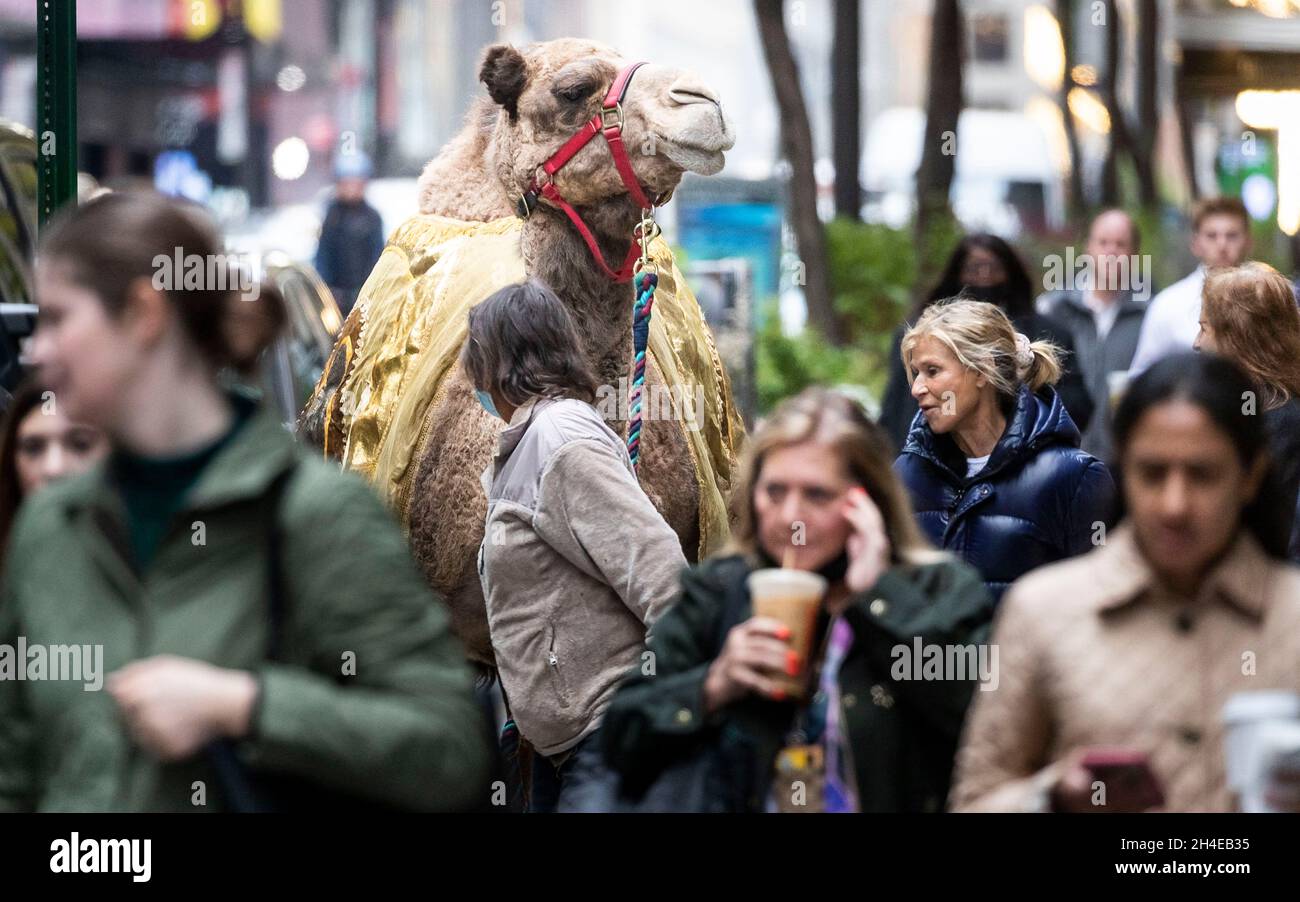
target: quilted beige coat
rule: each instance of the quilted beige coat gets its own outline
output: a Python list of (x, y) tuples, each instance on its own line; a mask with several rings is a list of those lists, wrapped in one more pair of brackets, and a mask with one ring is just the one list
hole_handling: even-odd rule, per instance
[(1180, 601), (1161, 590), (1141, 555), (1127, 524), (1111, 533), (1107, 544), (1086, 555), (1033, 571), (1012, 586), (1002, 603), (992, 639), (999, 651), (999, 678), (996, 690), (976, 692), (958, 756), (950, 807), (956, 810), (1011, 811), (1048, 810), (1047, 794), (1065, 758), (1074, 748), (1102, 745), (1134, 747), (1147, 752), (1170, 811), (1228, 811), (1235, 804), (1225, 782), (1221, 712), (1228, 697), (1239, 691), (1273, 689), (1300, 691), (1300, 569), (1267, 557), (1254, 539), (1244, 532), (1192, 601)]

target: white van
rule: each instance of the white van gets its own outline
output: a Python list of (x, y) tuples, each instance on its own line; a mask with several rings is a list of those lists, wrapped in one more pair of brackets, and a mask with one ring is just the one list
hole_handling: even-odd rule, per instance
[[(1048, 138), (1038, 123), (1023, 113), (969, 108), (960, 114), (956, 144), (954, 180), (950, 196), (955, 214), (966, 229), (992, 232), (1011, 240), (1023, 234), (1062, 229), (1065, 224), (1065, 202), (1062, 176), (1052, 157)], [(889, 108), (874, 119), (868, 132), (860, 176), (866, 195), (863, 218), (901, 228), (911, 220), (915, 205), (915, 175), (920, 163), (925, 121), (923, 109)]]

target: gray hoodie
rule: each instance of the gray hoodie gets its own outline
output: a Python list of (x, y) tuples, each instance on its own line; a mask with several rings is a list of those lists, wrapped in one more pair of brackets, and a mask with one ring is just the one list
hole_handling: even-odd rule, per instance
[(593, 406), (575, 399), (538, 400), (518, 409), (500, 436), (497, 456), (482, 478), (489, 502), (485, 534), (479, 557), (479, 570), (497, 665), (510, 709), (521, 734), (545, 756), (565, 752), (595, 730), (622, 677), (636, 664), (651, 665), (643, 659), (647, 630), (675, 599), (686, 561), (678, 538), (640, 488), (622, 440), (610, 429)]

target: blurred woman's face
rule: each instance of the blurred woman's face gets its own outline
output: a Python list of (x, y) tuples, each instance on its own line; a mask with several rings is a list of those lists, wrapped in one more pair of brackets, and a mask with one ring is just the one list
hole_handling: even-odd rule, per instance
[(930, 336), (925, 336), (918, 340), (911, 353), (911, 365), (915, 372), (911, 391), (933, 432), (937, 434), (947, 433), (962, 426), (979, 407), (982, 394), (994, 395), (996, 391), (983, 375), (962, 365), (945, 344)]
[(1243, 466), (1231, 441), (1201, 407), (1184, 400), (1171, 400), (1150, 408), (1137, 422), (1122, 457), (1124, 493), (1139, 545), (1148, 561), (1170, 584), (1185, 590), (1194, 584), (1236, 537), (1244, 507), (1254, 498), (1264, 471)]
[(96, 428), (70, 420), (55, 406), (48, 410), (42, 404), (28, 412), (19, 423), (15, 438), (15, 465), (21, 496), (25, 498), (57, 479), (85, 472), (107, 453), (108, 443), (103, 433)]
[(961, 268), (960, 277), (963, 285), (973, 288), (989, 288), (1001, 285), (1008, 281), (1008, 275), (1000, 259), (990, 251), (979, 247), (971, 247), (968, 252)]
[(754, 503), (759, 543), (767, 555), (776, 562), (805, 570), (816, 570), (831, 562), (844, 551), (851, 528), (842, 511), (847, 491), (857, 484), (850, 480), (840, 455), (831, 447), (814, 440), (771, 450), (766, 455), (754, 489)]
[(38, 324), (30, 348), (31, 357), (40, 370), (42, 380), (54, 393), (58, 407), (73, 420), (104, 428), (110, 425), (113, 413), (121, 402), (123, 391), (135, 366), (135, 345), (123, 323), (113, 319), (95, 293), (69, 279), (57, 261), (39, 263), (36, 274), (36, 288), (39, 307)]

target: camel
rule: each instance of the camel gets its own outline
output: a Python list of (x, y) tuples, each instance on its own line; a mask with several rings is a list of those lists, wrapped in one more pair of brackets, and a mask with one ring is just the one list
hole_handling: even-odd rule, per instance
[[(476, 100), (462, 129), (425, 168), (418, 183), (420, 215), (397, 230), (362, 292), (299, 424), (300, 435), (383, 485), (409, 532), (412, 551), (432, 586), (449, 602), (453, 627), (473, 661), (490, 668), (493, 660), (476, 563), (487, 507), (480, 476), (492, 460), (502, 423), (483, 411), (453, 356), (464, 339), (463, 310), (501, 286), (531, 275), (546, 281), (569, 307), (581, 329), (582, 350), (601, 386), (618, 387), (632, 366), (632, 287), (601, 272), (573, 224), (545, 199), (521, 221), (516, 202), (540, 166), (599, 110), (606, 91), (628, 62), (611, 48), (585, 40), (563, 39), (524, 46), (494, 45), (485, 50), (479, 76), (490, 97)], [(698, 385), (708, 389), (702, 429), (694, 429), (680, 417), (652, 417), (643, 424), (639, 477), (645, 492), (680, 538), (688, 561), (715, 551), (727, 537), (726, 504), (742, 430), (727, 378), (701, 313), (660, 239), (654, 253), (661, 279), (652, 322), (646, 395), (663, 388), (679, 397)], [(623, 139), (637, 179), (649, 197), (668, 197), (686, 171), (709, 175), (719, 172), (735, 135), (713, 92), (688, 73), (647, 63), (635, 72), (623, 104)], [(555, 184), (592, 230), (605, 261), (623, 261), (641, 212), (618, 175), (607, 145), (597, 137), (555, 175)], [(478, 271), (465, 275), (471, 253), (479, 253)], [(616, 418), (610, 428), (626, 436), (626, 419)]]

